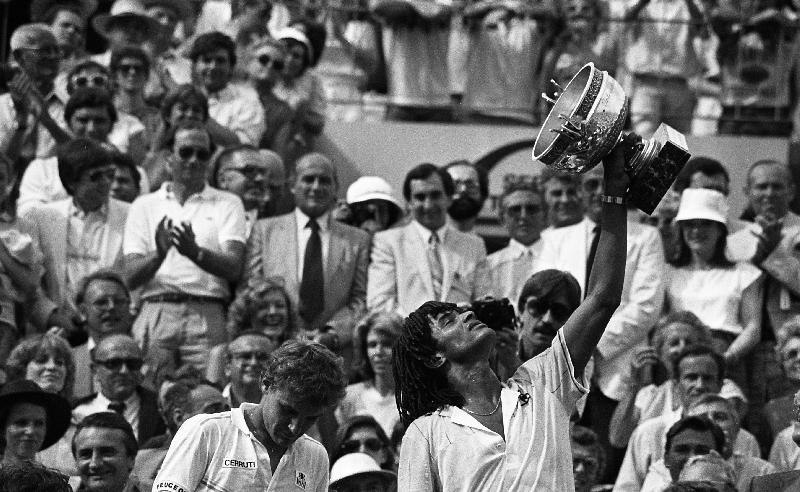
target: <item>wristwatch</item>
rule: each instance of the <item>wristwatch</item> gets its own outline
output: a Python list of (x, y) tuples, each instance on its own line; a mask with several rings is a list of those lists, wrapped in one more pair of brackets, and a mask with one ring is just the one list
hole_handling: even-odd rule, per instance
[(620, 205), (625, 205), (626, 201), (624, 197), (618, 196), (606, 195), (604, 194), (600, 196), (600, 200), (602, 203), (606, 203)]

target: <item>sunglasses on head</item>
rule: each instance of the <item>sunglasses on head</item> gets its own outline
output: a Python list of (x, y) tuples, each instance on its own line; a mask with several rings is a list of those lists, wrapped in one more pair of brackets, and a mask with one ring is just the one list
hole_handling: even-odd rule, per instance
[(124, 364), (130, 371), (138, 371), (143, 367), (143, 362), (141, 359), (125, 358), (111, 358), (113, 359), (99, 360), (94, 360), (95, 363), (102, 366), (111, 371), (119, 371)]
[(381, 440), (377, 438), (368, 438), (363, 440), (352, 439), (345, 441), (342, 445), (342, 450), (344, 454), (359, 452), (362, 445), (368, 450), (372, 452), (378, 452), (383, 448), (383, 444)]
[(279, 70), (283, 70), (284, 66), (284, 62), (281, 60), (272, 58), (271, 56), (264, 54), (257, 57), (258, 62), (263, 66), (267, 66), (271, 64), (274, 69)]
[(94, 87), (107, 86), (108, 80), (105, 76), (97, 75), (98, 76), (88, 77), (83, 76), (73, 79), (73, 86), (81, 88), (90, 86)]
[(190, 159), (192, 156), (196, 156), (198, 160), (207, 161), (210, 157), (210, 151), (206, 149), (190, 147), (182, 147), (178, 149), (178, 155), (181, 159), (186, 160)]

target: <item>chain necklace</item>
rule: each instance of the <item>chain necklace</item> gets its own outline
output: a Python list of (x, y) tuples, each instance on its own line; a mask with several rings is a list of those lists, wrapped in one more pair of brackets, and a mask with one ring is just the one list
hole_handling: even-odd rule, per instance
[(465, 407), (461, 408), (465, 411), (470, 414), (478, 416), (490, 416), (494, 414), (499, 408), (501, 401), (500, 395), (498, 395), (498, 401), (496, 405), (492, 411), (488, 413), (484, 413), (476, 412), (470, 410)]

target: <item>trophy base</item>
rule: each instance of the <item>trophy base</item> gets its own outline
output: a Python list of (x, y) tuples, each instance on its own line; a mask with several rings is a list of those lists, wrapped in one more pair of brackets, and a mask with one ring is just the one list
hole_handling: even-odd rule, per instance
[(652, 138), (642, 141), (641, 146), (637, 145), (634, 155), (629, 159), (626, 169), (631, 179), (630, 187), (626, 195), (627, 201), (646, 213), (651, 214), (660, 202), (690, 157), (684, 135), (667, 125), (661, 123)]

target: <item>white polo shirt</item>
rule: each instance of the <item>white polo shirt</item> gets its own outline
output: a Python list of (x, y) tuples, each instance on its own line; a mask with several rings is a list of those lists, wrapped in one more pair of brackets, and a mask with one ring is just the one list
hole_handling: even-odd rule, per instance
[(181, 425), (170, 446), (153, 486), (152, 492), (200, 492), (327, 491), (329, 476), (328, 458), (325, 449), (320, 443), (303, 434), (283, 455), (273, 475), (266, 447), (258, 441), (247, 426), (243, 413), (243, 409), (256, 404), (244, 403), (240, 407), (227, 412), (192, 417)]
[[(401, 447), (398, 490), (405, 491), (574, 491), (571, 447), (569, 433), (569, 420), (578, 399), (588, 392), (587, 382), (576, 380), (562, 329), (548, 350), (524, 363), (502, 389), (501, 398), (505, 439), (485, 427), (462, 409), (450, 406), (415, 420), (406, 432)], [(530, 395), (525, 403), (521, 394)]]
[[(168, 216), (176, 224), (186, 221), (190, 221), (198, 246), (219, 252), (226, 241), (246, 242), (245, 211), (239, 196), (206, 185), (203, 190), (188, 197), (183, 205), (178, 202), (171, 190), (171, 182), (165, 182), (159, 190), (139, 197), (131, 204), (125, 229), (122, 254), (146, 254), (156, 250), (155, 233), (158, 224), (164, 216)], [(172, 292), (180, 292), (191, 295), (216, 297), (225, 300), (229, 295), (229, 282), (205, 271), (174, 248), (170, 248), (163, 262), (152, 279), (143, 286), (142, 297)]]

